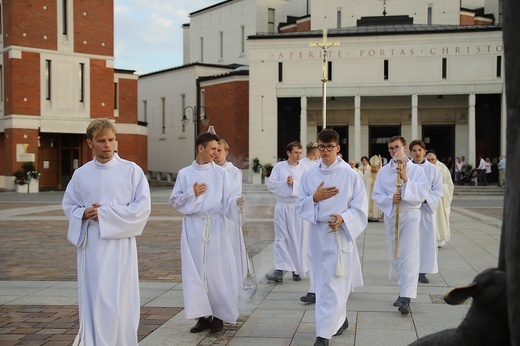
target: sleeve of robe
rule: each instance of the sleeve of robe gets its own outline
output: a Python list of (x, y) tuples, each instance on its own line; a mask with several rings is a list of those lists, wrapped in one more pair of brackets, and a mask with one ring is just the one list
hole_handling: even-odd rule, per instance
[(429, 213), (432, 214), (436, 211), (438, 204), (443, 194), (442, 174), (438, 168), (434, 165), (435, 169), (435, 173), (432, 182), (431, 187), (426, 198), (426, 202), (424, 206)]
[(240, 210), (237, 204), (237, 201), (240, 196), (240, 189), (236, 186), (236, 182), (229, 174), (225, 174), (222, 176), (223, 180), (223, 214), (229, 219), (236, 221), (238, 221), (238, 217)]
[[(429, 190), (429, 182), (425, 172), (422, 168), (418, 167), (414, 167), (414, 172), (409, 175), (407, 171), (408, 180), (405, 184), (403, 181), (403, 185), (401, 193), (402, 200), (407, 202), (413, 205), (420, 204), (425, 200)], [(407, 162), (408, 167), (414, 164), (409, 161)]]
[(192, 184), (188, 183), (187, 178), (189, 174), (190, 166), (179, 171), (169, 200), (170, 204), (179, 212), (185, 215), (195, 214), (195, 213), (199, 212), (203, 205), (204, 200), (206, 196), (203, 194), (197, 197), (196, 198), (194, 190)]
[(444, 204), (450, 206), (453, 198), (454, 186), (453, 180), (452, 182), (451, 176), (448, 169), (447, 168), (444, 164), (440, 163), (439, 166), (442, 178), (443, 194)]
[(368, 220), (368, 200), (364, 184), (361, 178), (356, 173), (355, 178), (355, 182), (353, 185), (353, 190), (352, 199), (347, 203), (346, 210), (340, 213), (344, 221), (341, 225), (341, 228), (353, 241), (364, 231), (367, 226)]
[(393, 194), (395, 193), (395, 188), (392, 193), (387, 193), (384, 184), (389, 180), (391, 175), (393, 181), (396, 174), (384, 166), (380, 171), (381, 172), (377, 175), (372, 194), (372, 198), (374, 202), (384, 214), (390, 217), (394, 214)]
[(83, 220), (83, 215), (86, 207), (81, 198), (81, 196), (78, 192), (77, 183), (78, 176), (75, 171), (67, 186), (62, 203), (62, 207), (69, 222), (67, 237), (68, 241), (75, 245), (76, 247), (80, 247), (84, 239), (88, 224), (88, 220)]
[(289, 175), (287, 170), (283, 169), (283, 165), (286, 165), (286, 162), (281, 162), (274, 165), (267, 186), (270, 192), (281, 197), (296, 197), (298, 193), (298, 184), (295, 179), (296, 185), (291, 186), (287, 184), (287, 176)]
[(299, 187), (298, 193), (298, 197), (295, 203), (295, 208), (297, 213), (299, 217), (313, 224), (315, 224), (317, 220), (317, 213), (318, 203), (313, 201), (313, 195), (315, 191), (313, 191), (309, 188), (308, 179), (306, 178), (308, 174), (312, 174), (314, 167), (312, 167), (303, 173)]
[(104, 239), (115, 239), (133, 237), (141, 235), (151, 212), (151, 205), (150, 190), (148, 182), (143, 172), (140, 167), (133, 163), (128, 184), (132, 184), (132, 196), (130, 201), (125, 205), (116, 204), (112, 202), (105, 204), (98, 208), (98, 214), (100, 233), (100, 237)]

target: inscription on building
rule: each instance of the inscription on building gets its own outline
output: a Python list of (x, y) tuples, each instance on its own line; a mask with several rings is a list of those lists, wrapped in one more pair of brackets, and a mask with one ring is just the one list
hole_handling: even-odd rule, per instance
[[(488, 44), (486, 45), (445, 46), (405, 47), (398, 47), (392, 48), (388, 47), (382, 48), (369, 47), (363, 48), (344, 48), (330, 49), (328, 52), (328, 59), (356, 58), (379, 57), (401, 57), (424, 56), (440, 56), (494, 54), (502, 54), (504, 49), (502, 44)], [(280, 60), (315, 59), (322, 59), (322, 51), (307, 49), (303, 49), (296, 51), (292, 51), (285, 50), (277, 52), (276, 59)]]

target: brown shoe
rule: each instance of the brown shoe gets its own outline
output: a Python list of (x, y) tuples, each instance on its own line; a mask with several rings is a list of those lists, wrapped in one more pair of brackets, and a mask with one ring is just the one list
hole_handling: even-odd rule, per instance
[(212, 318), (211, 316), (207, 318), (205, 317), (203, 317), (199, 318), (195, 326), (190, 329), (190, 332), (193, 333), (198, 333), (205, 330), (212, 328)]
[(214, 317), (211, 323), (210, 331), (211, 333), (215, 333), (219, 332), (223, 330), (224, 324), (222, 320), (218, 318)]

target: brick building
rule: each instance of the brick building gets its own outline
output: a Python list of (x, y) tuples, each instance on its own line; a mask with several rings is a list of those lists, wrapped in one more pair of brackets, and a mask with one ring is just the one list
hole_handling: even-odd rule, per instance
[(147, 128), (137, 121), (137, 76), (134, 71), (114, 69), (114, 1), (30, 0), (2, 0), (0, 6), (0, 44), (3, 53), (0, 58), (0, 189), (13, 190), (14, 186), (13, 172), (20, 169), (25, 162), (33, 162), (40, 174), (39, 189), (64, 189), (75, 169), (91, 159), (91, 152), (85, 142), (85, 130), (91, 119), (101, 117), (112, 119), (117, 127), (118, 150), (123, 158), (134, 161), (147, 171)]

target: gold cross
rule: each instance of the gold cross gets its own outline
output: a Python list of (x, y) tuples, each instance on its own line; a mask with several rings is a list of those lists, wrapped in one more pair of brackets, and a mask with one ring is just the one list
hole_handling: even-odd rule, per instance
[(310, 46), (313, 47), (318, 47), (322, 48), (323, 52), (323, 56), (322, 77), (322, 82), (327, 82), (325, 81), (328, 80), (327, 68), (328, 69), (327, 63), (328, 53), (328, 48), (333, 46), (340, 45), (340, 43), (338, 42), (329, 42), (327, 39), (327, 28), (323, 29), (323, 41), (319, 43), (311, 43)]

